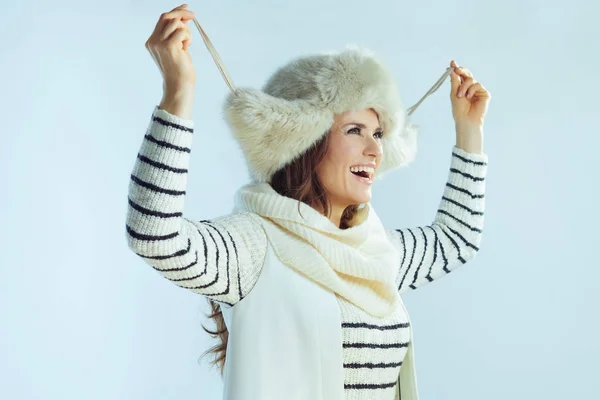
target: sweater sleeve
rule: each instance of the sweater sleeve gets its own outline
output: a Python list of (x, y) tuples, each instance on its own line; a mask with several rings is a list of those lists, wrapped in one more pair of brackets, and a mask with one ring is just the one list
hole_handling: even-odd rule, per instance
[(449, 175), (439, 207), (431, 225), (400, 229), (386, 229), (389, 239), (399, 248), (401, 261), (396, 279), (396, 284), (400, 294), (417, 288), (444, 276), (475, 257), (479, 249), (484, 221), (485, 189), (485, 178), (487, 171), (487, 154), (471, 153), (454, 146), (452, 152)]
[(129, 248), (163, 277), (179, 286), (223, 304), (231, 306), (243, 299), (252, 289), (258, 278), (266, 255), (267, 239), (258, 215), (247, 212), (233, 213), (210, 220), (197, 221), (186, 218), (183, 214), (193, 134), (193, 121), (184, 119), (155, 107), (149, 126), (138, 153), (129, 182), (126, 233)]

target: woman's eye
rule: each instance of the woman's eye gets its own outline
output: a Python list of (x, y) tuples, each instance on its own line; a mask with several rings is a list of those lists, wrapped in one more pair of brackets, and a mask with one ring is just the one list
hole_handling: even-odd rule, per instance
[[(348, 133), (355, 133), (360, 135), (361, 133), (361, 132), (360, 128), (356, 127), (349, 129)], [(374, 137), (379, 139), (383, 138), (384, 134), (383, 131), (379, 131), (374, 133)]]

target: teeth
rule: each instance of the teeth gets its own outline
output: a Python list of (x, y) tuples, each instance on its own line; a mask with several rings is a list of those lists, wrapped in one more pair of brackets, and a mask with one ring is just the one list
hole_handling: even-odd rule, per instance
[(367, 172), (370, 180), (373, 176), (375, 171), (374, 168), (370, 167), (362, 166), (358, 166), (356, 167), (350, 167), (350, 171), (353, 172), (358, 172), (362, 171)]
[(360, 167), (352, 167), (349, 169), (353, 172), (356, 172), (363, 171), (367, 172), (371, 174), (374, 173), (374, 168), (370, 167), (358, 166)]

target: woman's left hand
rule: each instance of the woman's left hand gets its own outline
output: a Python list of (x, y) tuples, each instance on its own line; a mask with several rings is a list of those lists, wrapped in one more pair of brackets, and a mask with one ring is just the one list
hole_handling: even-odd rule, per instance
[(464, 68), (459, 66), (452, 60), (450, 66), (455, 69), (451, 74), (451, 91), (450, 95), (452, 106), (452, 113), (456, 124), (463, 126), (483, 126), (485, 116), (487, 112), (489, 100), (491, 99), (491, 94), (479, 82), (475, 80), (471, 72)]

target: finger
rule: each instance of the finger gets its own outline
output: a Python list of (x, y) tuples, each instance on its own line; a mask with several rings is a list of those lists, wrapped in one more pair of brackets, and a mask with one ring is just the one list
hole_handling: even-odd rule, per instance
[(476, 83), (472, 85), (466, 90), (465, 95), (466, 98), (469, 99), (475, 94), (482, 88), (482, 85), (480, 83)]
[(460, 75), (460, 76), (465, 78), (469, 77), (473, 77), (473, 74), (467, 69), (463, 67), (459, 67), (454, 70)]
[(470, 77), (469, 77), (465, 79), (464, 79), (460, 86), (458, 90), (457, 96), (459, 97), (463, 97), (464, 96), (466, 91), (471, 85), (475, 83), (474, 78)]
[(482, 98), (491, 98), (491, 94), (489, 92), (485, 87), (481, 86), (478, 89), (472, 93), (470, 98), (474, 98), (475, 97), (479, 99)]
[(163, 31), (163, 37), (166, 39), (171, 34), (176, 30), (174, 29), (181, 28), (187, 30), (191, 34), (190, 29), (188, 25), (186, 24), (191, 20), (187, 19), (173, 19), (172, 21), (175, 25), (176, 26), (170, 28), (170, 31), (166, 36)]
[(181, 13), (177, 14), (169, 13), (163, 13), (160, 17), (156, 24), (155, 28), (147, 42), (147, 46), (164, 39), (163, 38), (163, 34), (168, 24), (175, 19), (171, 16), (175, 15), (179, 15), (181, 17), (177, 19), (183, 18), (188, 19), (192, 19), (195, 17), (195, 13), (185, 10), (181, 10), (186, 12), (187, 14), (182, 15)]
[(176, 18), (179, 19), (193, 19), (196, 15), (196, 13), (190, 10), (186, 9), (180, 9), (167, 13), (165, 13), (161, 15), (161, 19), (168, 20)]
[(176, 9), (170, 12), (161, 14), (160, 18), (156, 25), (155, 32), (162, 32), (164, 28), (171, 20), (176, 18), (179, 19), (187, 19), (191, 20), (196, 16), (195, 12), (185, 9)]
[(182, 21), (177, 19), (173, 19), (166, 25), (160, 37), (161, 42), (162, 41), (167, 40), (173, 33), (177, 29), (181, 27), (186, 26), (181, 22)]
[(460, 77), (454, 72), (452, 72), (450, 76), (451, 78), (451, 94), (456, 95), (461, 82), (460, 81)]
[(177, 10), (186, 8), (187, 6), (187, 4), (183, 4), (181, 5), (176, 7), (171, 10), (170, 12), (173, 12)]
[(189, 33), (182, 29), (179, 29), (175, 31), (175, 32), (168, 40), (168, 42), (172, 43), (175, 47), (175, 48), (180, 49), (184, 48), (183, 42), (188, 39), (190, 39), (190, 37)]
[(187, 50), (192, 44), (192, 37), (190, 29), (188, 25), (186, 24), (190, 21), (188, 20), (180, 22), (184, 25), (181, 29), (185, 30), (187, 34), (187, 38), (182, 41), (183, 46), (183, 50)]

